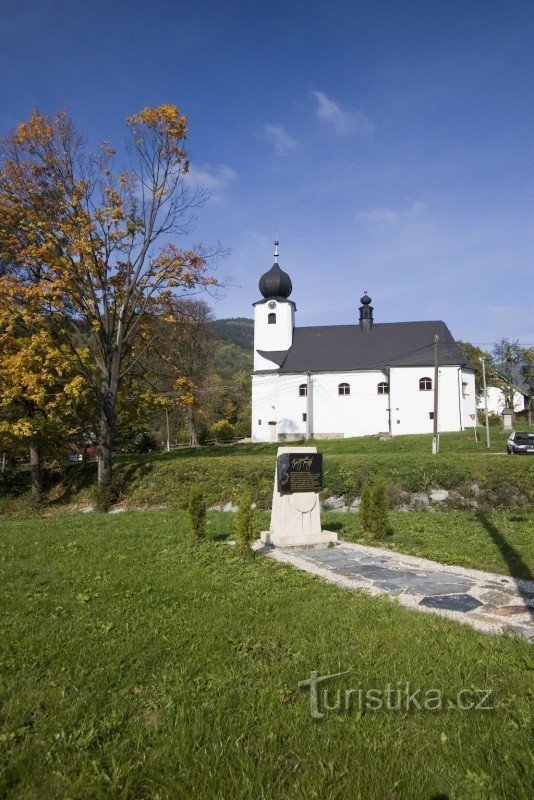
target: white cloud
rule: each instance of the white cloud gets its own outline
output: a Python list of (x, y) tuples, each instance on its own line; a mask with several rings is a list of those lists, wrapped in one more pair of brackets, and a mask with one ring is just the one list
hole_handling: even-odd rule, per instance
[(238, 178), (237, 173), (230, 167), (221, 163), (215, 167), (211, 167), (207, 164), (200, 167), (191, 164), (188, 172), (184, 177), (185, 182), (191, 186), (200, 186), (205, 188), (215, 196), (230, 184)]
[(359, 110), (353, 111), (347, 111), (342, 109), (334, 100), (324, 93), (320, 91), (312, 91), (311, 93), (317, 101), (317, 106), (315, 110), (315, 114), (319, 119), (327, 124), (331, 125), (336, 132), (345, 136), (354, 135), (369, 139), (374, 133), (377, 126), (368, 118), (364, 112)]
[(294, 149), (298, 146), (298, 142), (292, 137), (291, 137), (283, 127), (277, 124), (267, 124), (262, 128), (265, 135), (274, 146), (275, 151), (277, 155), (285, 155), (290, 151)]
[(423, 215), (425, 210), (425, 205), (418, 201), (412, 199), (407, 209), (402, 210), (398, 210), (388, 207), (380, 207), (367, 209), (356, 214), (356, 219), (362, 219), (376, 226), (383, 227), (397, 227), (407, 222), (420, 219)]

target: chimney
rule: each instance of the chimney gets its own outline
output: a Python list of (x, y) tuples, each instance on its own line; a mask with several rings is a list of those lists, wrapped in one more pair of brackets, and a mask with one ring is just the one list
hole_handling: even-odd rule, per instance
[(366, 289), (363, 296), (360, 301), (362, 304), (359, 309), (360, 316), (359, 319), (359, 324), (362, 331), (370, 331), (373, 325), (373, 308), (371, 305), (371, 298), (367, 294)]

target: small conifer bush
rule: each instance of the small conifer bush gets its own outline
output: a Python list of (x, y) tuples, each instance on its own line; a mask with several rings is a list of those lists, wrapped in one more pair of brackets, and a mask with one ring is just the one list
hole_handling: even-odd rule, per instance
[(124, 487), (119, 477), (114, 477), (102, 483), (97, 483), (93, 490), (92, 497), (96, 511), (107, 512), (118, 500)]
[(363, 484), (360, 501), (359, 514), (360, 521), (363, 531), (370, 532), (371, 516), (371, 484), (367, 481)]
[(190, 520), (192, 538), (197, 542), (204, 540), (206, 533), (206, 505), (202, 490), (199, 485), (193, 485), (190, 491), (188, 509)]
[(371, 490), (370, 511), (370, 531), (375, 538), (381, 538), (386, 534), (388, 521), (388, 501), (386, 480), (382, 477), (378, 477), (375, 482)]
[(238, 506), (238, 510), (236, 518), (236, 526), (235, 535), (236, 549), (239, 554), (246, 556), (251, 554), (251, 545), (254, 538), (254, 522), (253, 511), (251, 507), (251, 496), (249, 490), (244, 490), (241, 495)]

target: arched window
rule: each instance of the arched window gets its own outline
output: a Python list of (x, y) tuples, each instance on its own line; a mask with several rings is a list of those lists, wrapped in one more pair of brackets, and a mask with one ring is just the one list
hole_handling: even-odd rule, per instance
[(308, 396), (307, 395), (307, 384), (302, 384), (300, 385), (299, 386), (299, 396), (304, 397)]
[(350, 395), (350, 385), (347, 383), (340, 383), (338, 387), (338, 394), (341, 395)]
[(422, 377), (419, 381), (419, 387), (420, 391), (428, 391), (432, 390), (432, 381), (430, 377)]
[(276, 313), (269, 313), (268, 316), (268, 324), (276, 324)]
[(385, 395), (389, 394), (389, 386), (387, 382), (380, 382), (377, 387), (377, 391), (379, 395)]

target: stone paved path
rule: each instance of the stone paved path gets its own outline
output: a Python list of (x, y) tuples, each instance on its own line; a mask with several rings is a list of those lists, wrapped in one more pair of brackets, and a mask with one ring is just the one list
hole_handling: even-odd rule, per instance
[(496, 574), (447, 565), (378, 548), (341, 542), (333, 547), (301, 548), (282, 549), (266, 546), (259, 542), (255, 548), (273, 559), (290, 564), (345, 588), (365, 590), (373, 595), (387, 593), (409, 608), (444, 615), (489, 633), (500, 633), (507, 631), (534, 640), (534, 581), (519, 580)]

